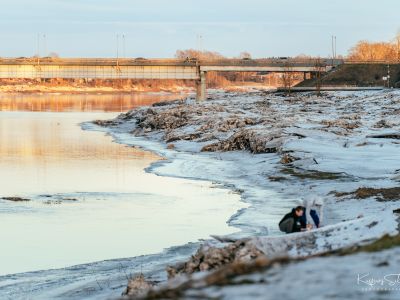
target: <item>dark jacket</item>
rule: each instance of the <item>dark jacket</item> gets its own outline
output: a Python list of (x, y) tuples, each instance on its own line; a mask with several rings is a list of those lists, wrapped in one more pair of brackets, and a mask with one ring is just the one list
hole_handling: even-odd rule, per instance
[(286, 220), (290, 218), (293, 218), (294, 222), (293, 223), (293, 227), (291, 232), (300, 232), (302, 227), (303, 227), (301, 220), (301, 218), (296, 215), (295, 210), (296, 209), (292, 209), (292, 211), (284, 216), (280, 222), (279, 221), (279, 225)]
[[(310, 216), (312, 217), (313, 221), (317, 228), (318, 227), (319, 227), (320, 222), (318, 214), (317, 214), (316, 210), (312, 209), (310, 211)], [(300, 220), (301, 218), (302, 228), (304, 223), (304, 227), (306, 227), (307, 221), (306, 213), (304, 212), (302, 218), (301, 216)]]

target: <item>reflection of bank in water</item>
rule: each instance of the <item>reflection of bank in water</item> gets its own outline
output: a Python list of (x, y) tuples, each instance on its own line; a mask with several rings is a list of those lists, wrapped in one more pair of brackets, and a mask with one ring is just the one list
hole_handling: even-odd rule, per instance
[(103, 94), (99, 95), (91, 94), (38, 94), (5, 94), (0, 93), (0, 111), (40, 111), (63, 112), (75, 111), (84, 112), (122, 112), (136, 107), (148, 105), (158, 102), (185, 98), (186, 94), (164, 93), (142, 93), (120, 94)]
[[(113, 258), (128, 257), (159, 252), (164, 248), (183, 244), (207, 237), (211, 234), (227, 234), (235, 232), (226, 222), (237, 210), (243, 208), (239, 195), (230, 194), (228, 190), (215, 188), (208, 182), (164, 177), (146, 173), (143, 169), (161, 158), (151, 153), (112, 142), (112, 138), (99, 132), (81, 130), (79, 123), (96, 119), (111, 119), (118, 113), (71, 112), (67, 113), (2, 111), (0, 115), (0, 172), (1, 184), (0, 197), (21, 197), (30, 201), (12, 201), (0, 199), (0, 227), (8, 230), (0, 230), (0, 239), (3, 243), (0, 258), (0, 274), (4, 274), (61, 267)], [(147, 96), (153, 102), (152, 95)]]

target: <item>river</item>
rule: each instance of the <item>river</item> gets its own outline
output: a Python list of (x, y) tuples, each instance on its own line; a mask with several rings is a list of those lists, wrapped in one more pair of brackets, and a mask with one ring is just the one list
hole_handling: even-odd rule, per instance
[(140, 105), (147, 105), (162, 100), (179, 98), (183, 95), (142, 93), (131, 95), (100, 95), (0, 94), (0, 197), (20, 197), (30, 201), (11, 201), (0, 198), (0, 238), (1, 242), (0, 275), (47, 269), (60, 268), (78, 264), (123, 257), (130, 257), (159, 252), (165, 248), (207, 238), (212, 234), (229, 234), (238, 230), (226, 224), (229, 217), (243, 206), (239, 196), (226, 189), (216, 188), (209, 182), (157, 176), (143, 170), (162, 158), (143, 150), (114, 143), (110, 137), (101, 132), (83, 131), (79, 123), (96, 119), (109, 119), (115, 117), (118, 113)]

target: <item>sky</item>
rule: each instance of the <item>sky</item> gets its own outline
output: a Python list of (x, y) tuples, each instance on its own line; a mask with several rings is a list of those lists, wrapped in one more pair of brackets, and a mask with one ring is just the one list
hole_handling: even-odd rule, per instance
[(177, 49), (195, 49), (215, 51), (229, 57), (236, 57), (243, 51), (250, 52), (253, 57), (292, 56), (302, 54), (324, 56), (331, 56), (331, 36), (335, 34), (337, 42), (337, 54), (345, 54), (358, 40), (389, 41), (394, 37), (400, 28), (400, 0), (275, 0), (98, 0), (0, 0), (0, 57), (10, 57), (31, 56), (38, 53), (43, 56), (51, 52), (57, 53), (62, 57), (113, 57), (117, 56), (136, 57), (173, 57)]

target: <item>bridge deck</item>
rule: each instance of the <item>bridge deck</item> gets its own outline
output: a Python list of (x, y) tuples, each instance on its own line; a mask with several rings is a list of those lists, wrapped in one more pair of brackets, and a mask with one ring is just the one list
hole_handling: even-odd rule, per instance
[(325, 59), (319, 61), (317, 67), (315, 60), (309, 59), (255, 59), (253, 60), (241, 59), (198, 60), (194, 59), (146, 59), (142, 58), (132, 59), (104, 59), (100, 58), (87, 59), (34, 58), (4, 58), (0, 60), (0, 78), (92, 78), (115, 79), (178, 79), (199, 80), (201, 72), (217, 71), (252, 72), (315, 72), (319, 71), (324, 72), (329, 71), (333, 62), (334, 61)]
[[(249, 66), (247, 67), (254, 66), (262, 67), (271, 66), (309, 66), (307, 67), (315, 66), (316, 62), (315, 59), (233, 59), (225, 59), (199, 60), (190, 58), (184, 59), (151, 59), (139, 58), (133, 59), (123, 58), (117, 59), (113, 58), (109, 59), (101, 58), (48, 58), (0, 58), (0, 65), (25, 65), (29, 64), (34, 65), (46, 65), (91, 66), (165, 66)], [(340, 64), (339, 60), (332, 61), (331, 59), (321, 59), (319, 64), (324, 65)]]

